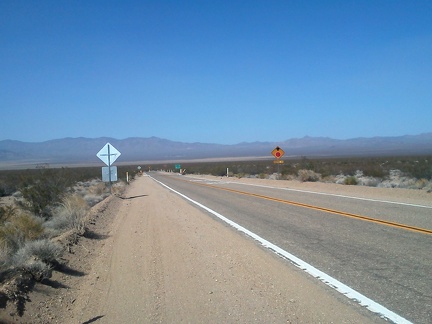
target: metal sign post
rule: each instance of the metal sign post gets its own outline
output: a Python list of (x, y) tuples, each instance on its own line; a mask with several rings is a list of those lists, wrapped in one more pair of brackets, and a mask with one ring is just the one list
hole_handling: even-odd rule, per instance
[(284, 154), (285, 153), (278, 145), (277, 147), (273, 149), (271, 153), (271, 154), (277, 159), (272, 162), (277, 163), (277, 168), (278, 178), (279, 176), (279, 165), (282, 164), (283, 164), (283, 160), (280, 160), (280, 159)]
[(112, 185), (111, 176), (111, 169), (110, 154), (110, 145), (108, 145), (108, 160), (109, 176), (109, 183), (110, 189)]

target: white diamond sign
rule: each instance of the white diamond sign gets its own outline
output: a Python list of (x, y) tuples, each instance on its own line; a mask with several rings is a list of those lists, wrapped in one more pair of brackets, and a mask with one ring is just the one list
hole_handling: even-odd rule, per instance
[(96, 154), (98, 158), (102, 160), (107, 166), (111, 166), (114, 162), (121, 154), (116, 148), (109, 143), (108, 143)]

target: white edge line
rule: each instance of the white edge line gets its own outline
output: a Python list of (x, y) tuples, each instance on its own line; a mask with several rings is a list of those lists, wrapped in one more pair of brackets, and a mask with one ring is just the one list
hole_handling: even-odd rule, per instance
[(343, 198), (353, 199), (360, 200), (377, 202), (384, 203), (400, 205), (423, 208), (432, 209), (432, 206), (430, 206), (415, 204), (399, 202), (383, 200), (374, 199), (370, 198), (363, 198), (359, 197), (351, 196), (336, 194), (327, 193), (312, 191), (297, 189), (287, 188), (281, 187), (277, 187), (262, 185), (243, 183), (229, 181), (211, 180), (203, 178), (198, 178), (200, 179), (219, 183), (234, 184), (240, 185), (251, 186), (266, 188), (283, 190), (287, 191), (291, 191), (321, 195), (338, 197)]
[(381, 317), (389, 320), (395, 323), (413, 323), (402, 317), (376, 302), (353, 289), (327, 274), (323, 272), (297, 257), (250, 231), (213, 210), (192, 199), (150, 176), (148, 176), (152, 179), (173, 192), (196, 205), (214, 215), (239, 231), (249, 236), (257, 241), (264, 247), (269, 249), (281, 257), (287, 259), (296, 266), (315, 278), (319, 280), (355, 302), (366, 308), (370, 311), (377, 314)]

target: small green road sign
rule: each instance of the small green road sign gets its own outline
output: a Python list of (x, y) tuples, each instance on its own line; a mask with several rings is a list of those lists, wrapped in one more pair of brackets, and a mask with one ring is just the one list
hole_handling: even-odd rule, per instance
[(181, 165), (180, 164), (176, 164), (175, 167), (175, 169), (180, 169), (181, 167)]

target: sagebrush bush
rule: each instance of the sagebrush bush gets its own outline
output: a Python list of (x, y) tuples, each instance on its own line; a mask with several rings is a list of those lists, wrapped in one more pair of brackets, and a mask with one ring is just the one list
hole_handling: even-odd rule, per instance
[(20, 267), (26, 264), (32, 260), (39, 260), (49, 265), (54, 264), (60, 258), (63, 253), (63, 248), (60, 244), (55, 243), (48, 239), (42, 239), (25, 243), (14, 255), (12, 259), (13, 261), (13, 266)]

